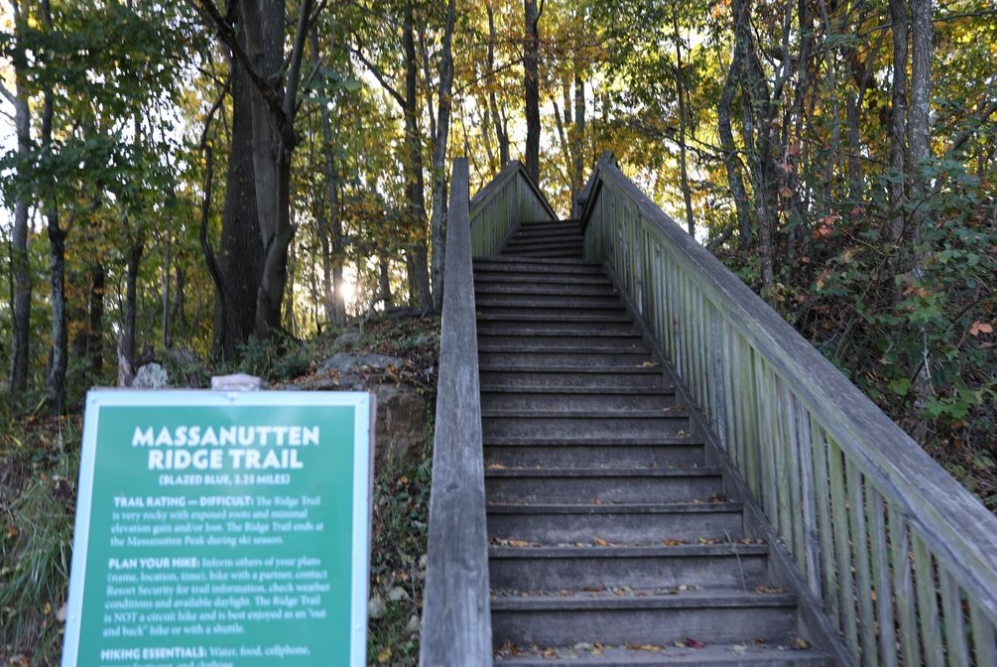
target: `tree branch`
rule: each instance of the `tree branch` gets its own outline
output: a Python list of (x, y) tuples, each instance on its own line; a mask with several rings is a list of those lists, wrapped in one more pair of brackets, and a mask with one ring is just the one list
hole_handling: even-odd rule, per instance
[(351, 51), (378, 81), (384, 90), (404, 109), (406, 105), (405, 98), (388, 82), (379, 69), (374, 66), (362, 53), (359, 48), (351, 47)]

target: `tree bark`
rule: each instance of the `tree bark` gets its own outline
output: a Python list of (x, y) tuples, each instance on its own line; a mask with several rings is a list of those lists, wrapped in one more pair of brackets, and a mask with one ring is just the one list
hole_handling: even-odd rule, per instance
[[(505, 118), (498, 105), (494, 81), (489, 87), (489, 107), (493, 122), (499, 149), (500, 160), (499, 171), (510, 161), (510, 144), (505, 122)], [(495, 77), (495, 57), (494, 52), (496, 40), (496, 30), (494, 16), (494, 10), (490, 2), (486, 4), (489, 27), (489, 38), (487, 52), (487, 63), (489, 76)]]
[(695, 237), (695, 222), (692, 204), (691, 188), (689, 183), (687, 163), (687, 147), (686, 142), (687, 126), (689, 121), (687, 107), (687, 84), (683, 65), (682, 42), (679, 28), (677, 7), (673, 7), (673, 26), (676, 55), (676, 78), (677, 98), (679, 110), (679, 142), (680, 186), (683, 194), (688, 234)]
[(751, 209), (746, 190), (742, 172), (743, 166), (738, 154), (734, 140), (731, 117), (733, 103), (736, 92), (736, 65), (732, 62), (727, 74), (718, 107), (718, 131), (730, 190), (734, 201), (739, 239), (738, 246), (741, 251), (746, 251), (753, 247), (754, 243)]
[(410, 305), (424, 310), (430, 310), (433, 306), (429, 275), (428, 254), (425, 225), (425, 187), (423, 169), (422, 144), (418, 124), (419, 107), (417, 86), (418, 72), (414, 30), (414, 12), (409, 6), (405, 11), (403, 30), (403, 46), (405, 54), (405, 93), (403, 110), (409, 163), (406, 175), (406, 189), (409, 224), (413, 234), (413, 241), (407, 246), (405, 256), (410, 293)]
[(433, 305), (436, 310), (442, 310), (443, 288), (443, 273), (445, 253), (445, 231), (447, 207), (446, 188), (446, 159), (452, 103), (452, 88), (454, 73), (452, 49), (452, 40), (456, 11), (456, 0), (449, 0), (441, 54), (436, 140), (433, 147), (432, 162), (432, 210), (430, 224), (432, 239), (432, 283)]
[[(27, 387), (30, 347), (30, 333), (32, 276), (28, 252), (30, 199), (27, 190), (23, 186), (18, 189), (14, 204), (14, 216), (10, 247), (10, 259), (12, 283), (12, 322), (10, 364), (8, 379), (10, 391), (14, 394), (22, 393)], [(17, 155), (24, 159), (31, 150), (30, 126), (31, 122), (28, 96), (25, 90), (24, 69), (27, 65), (20, 56), (14, 61), (15, 90), (11, 94), (0, 82), (0, 89), (14, 107)], [(15, 41), (21, 43), (21, 29), (26, 19), (22, 14), (17, 0), (13, 1)]]
[[(264, 256), (257, 209), (256, 184), (253, 167), (253, 127), (250, 96), (253, 84), (243, 64), (233, 54), (230, 61), (232, 96), (231, 144), (222, 214), (222, 226), (217, 264), (220, 285), (216, 285), (215, 318), (213, 349), (215, 355), (227, 360), (236, 359), (240, 349), (250, 338), (255, 328), (257, 291), (262, 278)], [(241, 24), (239, 0), (232, 0), (232, 20)], [(202, 249), (208, 257), (210, 249), (202, 230)], [(202, 227), (207, 222), (202, 213)]]
[(889, 164), (891, 175), (888, 186), (890, 209), (890, 237), (894, 244), (899, 244), (904, 234), (906, 201), (905, 174), (905, 141), (906, 127), (908, 36), (909, 22), (905, 0), (888, 0), (892, 27), (892, 38), (893, 54), (889, 143)]
[(138, 273), (144, 249), (144, 241), (139, 238), (133, 240), (130, 245), (126, 274), (126, 287), (124, 315), (118, 350), (119, 366), (119, 385), (129, 387), (137, 369), (135, 365), (136, 326), (138, 280)]
[[(327, 320), (338, 327), (346, 324), (345, 300), (343, 294), (343, 237), (342, 223), (339, 213), (339, 184), (334, 145), (336, 139), (333, 134), (330, 110), (327, 104), (321, 104), (320, 109), (325, 171), (324, 176), (328, 193), (328, 214), (319, 216), (319, 230), (322, 247), (323, 285), (323, 300)], [(318, 33), (314, 30), (310, 33), (314, 62), (317, 67), (321, 60), (319, 50)]]
[(539, 152), (541, 133), (541, 125), (539, 107), (539, 12), (536, 0), (524, 0), (525, 36), (523, 52), (525, 113), (527, 125), (527, 133), (525, 150), (526, 172), (539, 185), (540, 175)]

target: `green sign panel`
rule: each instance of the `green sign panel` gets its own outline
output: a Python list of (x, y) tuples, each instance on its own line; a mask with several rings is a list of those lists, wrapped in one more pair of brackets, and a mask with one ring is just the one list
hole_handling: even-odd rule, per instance
[(258, 665), (357, 667), (365, 664), (372, 444), (372, 401), (369, 394), (316, 392), (130, 391), (95, 390), (87, 400), (63, 667), (250, 667)]

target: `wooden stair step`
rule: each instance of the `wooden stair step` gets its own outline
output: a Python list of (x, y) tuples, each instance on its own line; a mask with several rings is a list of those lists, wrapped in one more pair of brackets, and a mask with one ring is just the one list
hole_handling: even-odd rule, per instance
[(728, 541), (724, 539), (711, 544), (677, 543), (670, 545), (636, 546), (621, 544), (602, 546), (508, 546), (496, 543), (489, 547), (490, 581), (493, 588), (505, 588), (525, 590), (562, 589), (596, 590), (625, 586), (635, 590), (674, 589), (693, 587), (753, 590), (765, 585), (768, 574), (768, 545)]
[(562, 664), (580, 667), (594, 666), (605, 667), (657, 667), (662, 666), (699, 667), (830, 667), (833, 663), (826, 654), (810, 649), (797, 651), (789, 640), (780, 645), (747, 641), (740, 643), (710, 643), (701, 648), (691, 648), (682, 641), (666, 644), (612, 645), (581, 642), (566, 646), (521, 646), (510, 642), (496, 650), (494, 664), (509, 667), (545, 667)]
[(674, 442), (642, 445), (629, 443), (609, 445), (599, 442), (591, 443), (563, 441), (538, 444), (534, 441), (505, 439), (503, 442), (486, 442), (484, 455), (486, 466), (502, 465), (510, 467), (555, 466), (562, 468), (576, 467), (586, 469), (601, 466), (608, 468), (616, 466), (622, 467), (679, 468), (705, 464), (705, 450), (702, 442), (692, 442), (685, 439)]
[(620, 542), (634, 544), (660, 544), (668, 540), (708, 539), (728, 537), (733, 540), (741, 539), (743, 528), (742, 507), (740, 503), (723, 502), (715, 503), (675, 503), (647, 504), (580, 505), (574, 504), (505, 504), (491, 503), (487, 505), (489, 538), (508, 538), (548, 544), (591, 542), (596, 538), (611, 543)]
[(491, 602), (493, 639), (496, 649), (508, 642), (519, 644), (558, 645), (576, 641), (578, 637), (585, 637), (586, 641), (611, 644), (668, 644), (688, 638), (707, 637), (714, 642), (736, 642), (763, 639), (770, 642), (787, 641), (796, 634), (796, 596), (788, 593), (747, 593), (737, 590), (719, 591), (711, 590), (659, 595), (631, 595), (571, 593), (544, 595), (523, 594), (493, 595)]
[(616, 504), (645, 502), (649, 499), (662, 503), (688, 501), (692, 499), (707, 501), (721, 496), (723, 491), (722, 478), (716, 471), (705, 468), (694, 470), (651, 469), (647, 468), (636, 471), (632, 468), (615, 470), (579, 468), (548, 470), (485, 469), (485, 495), (490, 503), (533, 503), (552, 504), (571, 503)]

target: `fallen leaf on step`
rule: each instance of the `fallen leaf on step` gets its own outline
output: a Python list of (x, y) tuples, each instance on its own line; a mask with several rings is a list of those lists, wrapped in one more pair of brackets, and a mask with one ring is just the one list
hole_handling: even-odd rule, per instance
[(598, 546), (608, 546), (611, 544), (607, 540), (597, 537), (594, 538), (594, 543)]
[(650, 644), (625, 644), (625, 648), (630, 650), (634, 650), (655, 652), (659, 652), (663, 650), (662, 646)]
[(789, 642), (790, 648), (797, 650), (805, 650), (811, 648), (807, 641), (801, 638), (795, 638)]
[(738, 644), (731, 647), (729, 650), (737, 655), (744, 655), (747, 651), (747, 646), (742, 644)]
[(655, 367), (659, 365), (657, 362), (648, 361), (641, 363), (641, 367), (647, 368), (651, 368)]
[(706, 644), (697, 640), (689, 638), (682, 641), (678, 641), (674, 642), (674, 645), (679, 648), (688, 648), (699, 649), (706, 648)]

